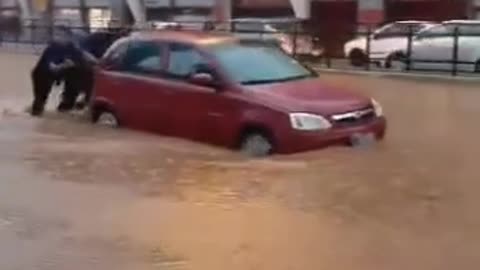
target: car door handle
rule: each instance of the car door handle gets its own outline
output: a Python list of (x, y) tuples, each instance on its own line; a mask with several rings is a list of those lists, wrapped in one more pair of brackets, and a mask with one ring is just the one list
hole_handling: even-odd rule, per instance
[(208, 116), (213, 117), (219, 118), (225, 116), (221, 113), (213, 112), (208, 112)]

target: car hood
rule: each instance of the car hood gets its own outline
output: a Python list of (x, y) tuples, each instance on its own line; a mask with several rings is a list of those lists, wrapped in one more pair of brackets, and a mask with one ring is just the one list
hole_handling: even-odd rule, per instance
[(328, 85), (316, 78), (287, 82), (262, 85), (248, 86), (251, 97), (264, 104), (289, 112), (300, 112), (313, 113), (327, 116), (332, 114), (346, 112), (361, 109), (369, 106), (371, 102), (369, 98), (353, 92)]

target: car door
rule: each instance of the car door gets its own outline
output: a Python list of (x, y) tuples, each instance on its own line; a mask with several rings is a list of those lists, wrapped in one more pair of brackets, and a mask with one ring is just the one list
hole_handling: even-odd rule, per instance
[(375, 60), (382, 60), (386, 58), (390, 52), (390, 48), (394, 46), (398, 41), (401, 37), (401, 30), (402, 30), (400, 25), (395, 23), (386, 26), (380, 29), (372, 35), (370, 42), (370, 59)]
[(193, 74), (201, 72), (211, 74), (214, 80), (220, 80), (217, 74), (211, 64), (206, 54), (192, 46), (187, 44), (171, 43), (168, 47), (168, 61), (166, 71), (169, 80), (169, 90), (172, 91), (172, 108), (169, 112), (169, 118), (172, 122), (173, 130), (172, 128), (173, 135), (190, 139), (218, 144), (224, 144), (226, 140), (223, 135), (222, 129), (230, 126), (225, 122), (228, 122), (232, 111), (229, 107), (228, 102), (223, 93), (217, 91), (214, 86), (205, 86), (192, 83), (190, 79)]
[(452, 26), (438, 25), (418, 35), (412, 45), (412, 60), (413, 58), (412, 66), (417, 69), (438, 70), (446, 70), (451, 69), (452, 64), (450, 63), (453, 59), (453, 31)]
[(116, 113), (122, 124), (122, 125), (129, 126), (131, 122), (131, 118), (129, 96), (131, 95), (128, 85), (130, 84), (130, 80), (125, 75), (123, 68), (123, 62), (125, 58), (131, 42), (129, 39), (122, 39), (111, 47), (107, 52), (101, 63), (101, 67), (97, 69), (96, 73), (93, 93), (94, 101), (94, 106), (107, 106)]
[(161, 131), (166, 128), (167, 123), (165, 111), (167, 110), (168, 102), (168, 97), (164, 91), (164, 81), (162, 78), (165, 60), (165, 45), (152, 41), (132, 41), (129, 46), (122, 64), (121, 72), (115, 76), (118, 82), (117, 87), (117, 91), (121, 92), (122, 98), (122, 107), (123, 115), (128, 125), (133, 128), (151, 131)]
[(458, 32), (459, 35), (458, 40), (458, 58), (460, 62), (457, 66), (458, 70), (467, 71), (471, 72), (475, 71), (476, 65), (479, 65), (480, 55), (480, 24), (466, 24), (459, 26)]

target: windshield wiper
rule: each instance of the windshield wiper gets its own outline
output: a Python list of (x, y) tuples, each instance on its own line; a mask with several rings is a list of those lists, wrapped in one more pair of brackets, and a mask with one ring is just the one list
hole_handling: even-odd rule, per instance
[(315, 75), (311, 74), (305, 74), (303, 75), (293, 76), (289, 77), (274, 79), (258, 80), (254, 80), (246, 81), (242, 82), (243, 85), (247, 85), (266, 84), (275, 83), (291, 81), (300, 80), (313, 77)]

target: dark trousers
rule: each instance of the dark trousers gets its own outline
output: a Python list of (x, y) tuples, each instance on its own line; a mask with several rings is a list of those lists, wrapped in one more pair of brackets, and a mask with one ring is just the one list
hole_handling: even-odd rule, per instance
[(83, 87), (83, 91), (85, 95), (83, 103), (85, 104), (85, 105), (90, 103), (91, 98), (93, 90), (94, 84), (94, 73), (93, 69), (89, 68), (86, 68), (83, 72), (82, 77)]
[(32, 116), (39, 116), (43, 114), (45, 105), (47, 101), (53, 85), (56, 78), (53, 74), (49, 72), (36, 69), (32, 73), (32, 79), (34, 100), (32, 105), (31, 112)]
[(87, 68), (73, 68), (64, 72), (64, 79), (65, 83), (64, 86), (64, 90), (62, 94), (62, 100), (58, 107), (58, 111), (70, 111), (75, 107), (78, 96), (82, 93), (86, 94), (84, 103), (88, 103), (90, 99), (92, 91), (93, 85), (93, 71)]

